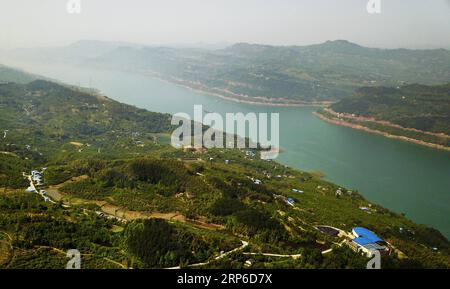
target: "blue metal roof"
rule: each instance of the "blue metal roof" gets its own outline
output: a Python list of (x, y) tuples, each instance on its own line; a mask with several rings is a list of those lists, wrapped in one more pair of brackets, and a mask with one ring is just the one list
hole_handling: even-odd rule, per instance
[(369, 239), (362, 237), (356, 237), (358, 238), (354, 238), (352, 241), (362, 246), (369, 244), (373, 244), (374, 242)]
[(353, 239), (352, 241), (359, 245), (363, 246), (369, 244), (373, 244), (373, 242), (366, 238), (360, 237)]
[(353, 231), (358, 237), (354, 239), (353, 240), (353, 241), (361, 245), (363, 245), (371, 243), (384, 242), (384, 241), (380, 238), (373, 232), (365, 228), (361, 227), (356, 227), (352, 229), (354, 230)]

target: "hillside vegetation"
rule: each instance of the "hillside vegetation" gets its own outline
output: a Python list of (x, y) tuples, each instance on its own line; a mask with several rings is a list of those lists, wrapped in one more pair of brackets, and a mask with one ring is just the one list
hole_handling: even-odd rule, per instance
[[(404, 217), (365, 200), (357, 191), (339, 187), (312, 174), (295, 170), (272, 161), (260, 160), (258, 150), (254, 155), (242, 150), (206, 150), (201, 152), (177, 150), (168, 145), (169, 115), (150, 112), (116, 102), (103, 96), (81, 92), (55, 83), (39, 80), (24, 84), (0, 84), (0, 131), (8, 131), (0, 141), (0, 268), (65, 268), (67, 250), (77, 248), (82, 253), (82, 268), (154, 268), (195, 265), (201, 268), (242, 268), (247, 260), (252, 259), (252, 268), (364, 268), (368, 260), (341, 243), (342, 239), (329, 236), (318, 231), (314, 226), (327, 224), (349, 232), (355, 226), (366, 227), (374, 231), (396, 248), (392, 254), (383, 258), (383, 268), (450, 268), (450, 242), (436, 230), (416, 224)], [(44, 168), (44, 188), (55, 203), (46, 202), (39, 195), (25, 192), (28, 182), (21, 173)], [(291, 206), (286, 201), (289, 196), (294, 202)], [(321, 253), (331, 248), (332, 252)]]
[(326, 119), (337, 123), (344, 122), (352, 126), (359, 125), (379, 132), (438, 145), (444, 147), (450, 147), (450, 84), (431, 86), (414, 84), (395, 88), (387, 87), (366, 87), (358, 89), (355, 94), (342, 100), (319, 112)]
[(450, 84), (434, 86), (419, 85), (415, 84), (397, 88), (381, 87), (367, 87), (359, 89), (353, 97), (346, 98), (331, 106), (334, 111), (338, 112), (354, 114), (391, 122), (407, 128), (414, 128), (420, 130), (450, 135)]

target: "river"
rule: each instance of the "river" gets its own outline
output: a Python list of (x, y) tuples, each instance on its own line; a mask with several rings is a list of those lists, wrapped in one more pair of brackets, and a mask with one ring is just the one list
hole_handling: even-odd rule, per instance
[(282, 163), (305, 171), (319, 171), (325, 174), (325, 179), (358, 191), (369, 200), (399, 213), (405, 213), (407, 217), (418, 223), (426, 224), (439, 230), (450, 240), (450, 152), (441, 151), (364, 132), (323, 122), (311, 113), (317, 108), (303, 107), (271, 107), (238, 103), (224, 100), (151, 78), (136, 74), (104, 70), (94, 70), (66, 65), (23, 65), (18, 65), (28, 71), (56, 79), (67, 83), (100, 89), (106, 95), (118, 101), (153, 111), (173, 113), (178, 112), (186, 112), (193, 116), (193, 104), (202, 104), (205, 110), (222, 113), (231, 112), (278, 112), (280, 116), (280, 145), (282, 152), (277, 160)]

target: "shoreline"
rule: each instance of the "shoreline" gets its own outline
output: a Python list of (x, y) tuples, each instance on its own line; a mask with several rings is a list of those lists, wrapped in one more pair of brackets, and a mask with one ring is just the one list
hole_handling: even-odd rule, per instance
[(318, 112), (313, 112), (314, 115), (318, 117), (322, 120), (329, 123), (358, 130), (364, 131), (370, 133), (381, 135), (387, 138), (399, 140), (408, 142), (427, 147), (446, 151), (450, 151), (450, 147), (438, 144), (431, 143), (416, 139), (398, 135), (394, 135), (386, 132), (369, 128), (361, 124), (355, 124), (348, 122), (344, 120), (337, 120), (329, 118)]
[(162, 76), (155, 74), (151, 72), (143, 72), (144, 75), (167, 83), (188, 89), (192, 91), (206, 95), (210, 95), (215, 97), (229, 101), (240, 103), (256, 105), (278, 107), (326, 107), (336, 102), (334, 101), (311, 102), (293, 101), (286, 101), (274, 102), (267, 98), (264, 98), (264, 100), (259, 101), (254, 97), (248, 97), (252, 100), (243, 99), (239, 96), (234, 97), (223, 94), (216, 92), (209, 91), (205, 89), (194, 87), (187, 84), (182, 80), (172, 80)]
[(390, 127), (406, 131), (409, 131), (417, 133), (424, 134), (440, 138), (450, 138), (450, 136), (443, 133), (438, 133), (420, 130), (413, 128), (404, 127), (397, 124), (392, 123), (388, 121), (376, 120), (375, 118), (371, 117), (356, 116), (352, 114), (346, 113), (339, 113), (335, 111), (329, 107), (325, 108), (324, 107), (324, 111), (339, 119), (343, 118), (345, 119), (349, 119), (353, 120), (357, 122), (370, 122), (378, 124), (386, 127)]

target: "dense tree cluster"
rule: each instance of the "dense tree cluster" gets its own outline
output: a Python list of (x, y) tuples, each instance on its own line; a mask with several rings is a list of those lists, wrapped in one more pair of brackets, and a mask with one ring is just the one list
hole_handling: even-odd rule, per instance
[(236, 240), (224, 238), (219, 238), (206, 232), (201, 233), (192, 231), (180, 226), (175, 226), (164, 220), (156, 219), (148, 219), (146, 220), (134, 222), (129, 225), (124, 233), (126, 250), (136, 258), (135, 265), (147, 268), (160, 268), (178, 266), (183, 266), (195, 262), (205, 261), (212, 255), (216, 254), (221, 250), (228, 250), (239, 244)]

